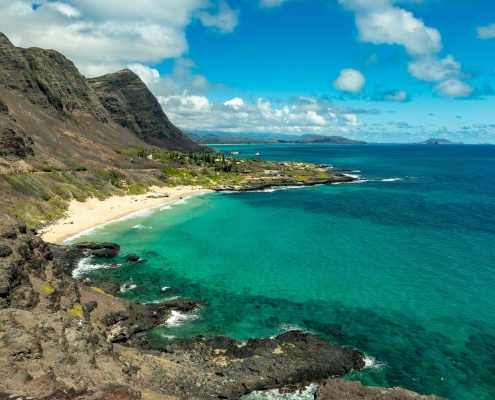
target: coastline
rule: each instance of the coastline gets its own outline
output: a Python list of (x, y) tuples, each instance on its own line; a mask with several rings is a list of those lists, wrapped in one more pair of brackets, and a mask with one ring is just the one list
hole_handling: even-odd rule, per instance
[[(119, 219), (135, 212), (162, 204), (172, 203), (182, 198), (200, 194), (213, 192), (213, 190), (193, 186), (161, 187), (153, 186), (148, 193), (139, 195), (113, 196), (103, 200), (95, 198), (91, 198), (83, 202), (72, 200), (66, 213), (63, 217), (51, 223), (39, 230), (38, 235), (46, 242), (60, 244), (65, 240), (79, 233), (91, 228)], [(164, 197), (167, 193), (170, 196)]]

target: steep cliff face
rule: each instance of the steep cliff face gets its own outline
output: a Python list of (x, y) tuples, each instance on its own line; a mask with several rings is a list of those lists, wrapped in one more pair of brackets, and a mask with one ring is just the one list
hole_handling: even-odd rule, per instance
[(34, 144), (33, 140), (17, 127), (15, 122), (15, 118), (10, 115), (10, 112), (7, 104), (0, 98), (0, 157), (12, 156), (20, 158), (24, 158), (28, 155), (35, 155), (32, 146)]
[(109, 116), (85, 78), (79, 72), (73, 63), (61, 54), (52, 50), (45, 50), (37, 48), (21, 49), (29, 65), (30, 71), (34, 78), (38, 88), (46, 98), (49, 104), (59, 112), (66, 115), (73, 114), (86, 114), (101, 122), (107, 122)]
[(98, 95), (102, 104), (110, 114), (113, 120), (122, 126), (131, 130), (140, 138), (148, 143), (162, 147), (173, 149), (198, 150), (199, 146), (188, 138), (184, 133), (169, 121), (158, 101), (135, 73), (127, 69), (114, 73), (105, 75), (97, 78), (89, 79), (90, 84)]
[(27, 98), (34, 103), (46, 107), (50, 105), (47, 100), (39, 91), (37, 85), (30, 72), (29, 64), (22, 53), (21, 49), (15, 47), (3, 33), (0, 33), (0, 85), (10, 90), (14, 91), (22, 96)]
[[(4, 34), (0, 33), (0, 138), (4, 144), (0, 148), (0, 156), (11, 155), (21, 157), (42, 151), (56, 142), (60, 142), (60, 136), (67, 132), (67, 128), (71, 128), (71, 136), (77, 138), (81, 135), (94, 142), (105, 137), (104, 145), (111, 149), (128, 146), (144, 146), (142, 140), (151, 145), (174, 150), (196, 150), (200, 148), (168, 120), (157, 100), (137, 75), (128, 70), (108, 75), (88, 81), (77, 69), (71, 61), (56, 51), (33, 48), (24, 49), (15, 47)], [(51, 138), (44, 132), (42, 126), (49, 126), (55, 137)], [(70, 153), (69, 149), (59, 147), (55, 150)], [(33, 147), (29, 137), (33, 138), (37, 146)], [(107, 152), (101, 151), (101, 155), (104, 160)], [(8, 92), (5, 96), (2, 89)]]
[(65, 116), (72, 114), (86, 114), (102, 122), (106, 122), (110, 118), (86, 80), (79, 72), (72, 62), (56, 51), (33, 48), (26, 49), (16, 48), (5, 35), (0, 33), (0, 84), (10, 90), (26, 98), (33, 103), (44, 108), (51, 108)]

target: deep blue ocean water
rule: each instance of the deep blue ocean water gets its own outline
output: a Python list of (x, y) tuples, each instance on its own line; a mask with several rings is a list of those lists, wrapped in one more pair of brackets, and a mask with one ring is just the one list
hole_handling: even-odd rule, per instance
[[(325, 163), (361, 177), (360, 183), (249, 193), (216, 193), (189, 198), (174, 204), (145, 211), (78, 236), (72, 240), (114, 241), (122, 246), (121, 267), (114, 269), (96, 268), (93, 260), (79, 273), (93, 280), (111, 280), (132, 287), (121, 296), (144, 302), (160, 301), (174, 296), (189, 297), (207, 302), (208, 306), (187, 319), (179, 315), (167, 325), (150, 333), (148, 338), (157, 343), (176, 337), (226, 335), (242, 340), (275, 334), (293, 328), (314, 332), (334, 342), (359, 349), (374, 361), (373, 366), (347, 377), (369, 385), (400, 386), (425, 394), (435, 394), (453, 399), (494, 399), (495, 393), (495, 146), (457, 145), (453, 146), (400, 145), (333, 146), (328, 145), (226, 145), (216, 147), (226, 152), (239, 151), (239, 157), (250, 157), (259, 151), (263, 159)], [(125, 263), (124, 256), (130, 253), (139, 254), (145, 260), (137, 264)], [(259, 394), (249, 398), (283, 398), (275, 394), (266, 396)], [(292, 398), (313, 398), (307, 394)]]

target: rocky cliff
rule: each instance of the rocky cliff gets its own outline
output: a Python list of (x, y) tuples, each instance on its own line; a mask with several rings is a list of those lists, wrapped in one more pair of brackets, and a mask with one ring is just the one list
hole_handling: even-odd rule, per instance
[(14, 46), (5, 35), (0, 33), (0, 85), (1, 85), (28, 99), (33, 103), (44, 108), (52, 108), (63, 116), (86, 114), (102, 122), (108, 122), (109, 116), (85, 78), (79, 72), (73, 63), (61, 54), (53, 50), (46, 50), (35, 48), (21, 49)]
[[(56, 51), (33, 48), (24, 49), (15, 47), (4, 34), (0, 33), (0, 134), (3, 139), (0, 149), (0, 155), (11, 155), (22, 157), (38, 152), (35, 144), (44, 149), (55, 139), (60, 142), (60, 132), (69, 130), (78, 137), (105, 142), (111, 151), (117, 146), (145, 146), (144, 140), (149, 144), (170, 150), (197, 150), (201, 148), (170, 122), (156, 99), (137, 75), (128, 70), (122, 71), (89, 81), (80, 73), (72, 62)], [(108, 152), (96, 150), (102, 160)], [(50, 126), (49, 132), (44, 132), (41, 124)], [(68, 149), (60, 149), (71, 153), (70, 144)]]
[(199, 146), (188, 138), (183, 132), (170, 122), (158, 101), (135, 73), (127, 69), (114, 73), (105, 75), (97, 78), (89, 79), (89, 83), (97, 93), (102, 104), (110, 114), (113, 120), (122, 126), (131, 130), (140, 138), (151, 144), (172, 149), (199, 150)]

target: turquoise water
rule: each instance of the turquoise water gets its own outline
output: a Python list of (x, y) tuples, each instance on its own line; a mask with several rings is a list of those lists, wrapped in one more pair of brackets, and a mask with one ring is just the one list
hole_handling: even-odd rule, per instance
[[(111, 280), (134, 286), (121, 296), (144, 302), (158, 301), (175, 296), (189, 297), (205, 301), (209, 304), (186, 320), (179, 315), (176, 322), (150, 333), (149, 338), (155, 342), (200, 334), (229, 336), (241, 339), (271, 335), (293, 328), (314, 332), (339, 344), (358, 348), (375, 361), (373, 366), (348, 377), (370, 385), (400, 386), (426, 394), (432, 393), (452, 399), (491, 399), (495, 390), (495, 312), (495, 146), (424, 146), (402, 145), (337, 146), (317, 145), (248, 145), (244, 146), (217, 146), (225, 152), (239, 151), (242, 158), (260, 152), (264, 159), (306, 161), (330, 164), (362, 178), (360, 183), (249, 193), (216, 193), (193, 197), (165, 207), (159, 207), (101, 227), (72, 240), (114, 241), (122, 245), (121, 268), (106, 269), (94, 264), (81, 274), (93, 280)], [(130, 252), (140, 255), (144, 260), (137, 264), (126, 264), (123, 257)]]

